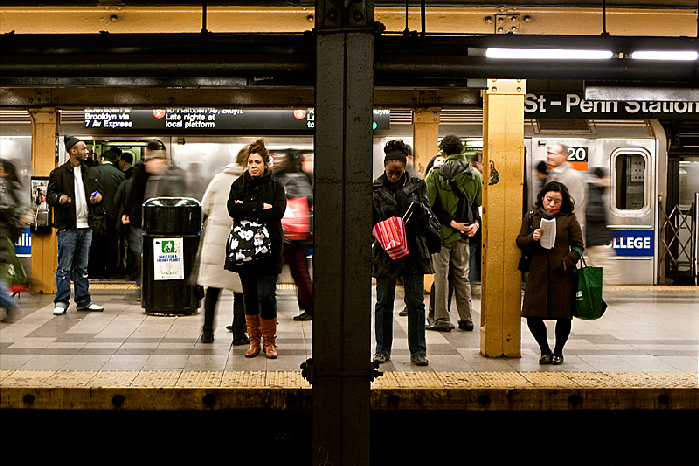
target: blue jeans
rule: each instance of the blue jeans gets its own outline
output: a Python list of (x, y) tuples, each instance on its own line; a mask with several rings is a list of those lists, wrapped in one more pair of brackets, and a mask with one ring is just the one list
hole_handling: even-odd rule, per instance
[(57, 290), (54, 303), (63, 305), (67, 308), (70, 301), (70, 285), (71, 271), (75, 291), (74, 300), (78, 307), (88, 306), (91, 302), (87, 269), (92, 238), (92, 229), (82, 229), (59, 230), (57, 234), (58, 246), (58, 266), (56, 274), (56, 282)]
[(4, 280), (0, 279), (0, 307), (4, 307), (8, 310), (16, 308), (17, 306), (13, 299), (6, 290), (7, 286)]
[[(408, 344), (411, 355), (420, 354), (426, 355), (425, 326), (424, 285), (424, 278), (423, 274), (403, 276), (404, 294), (404, 300), (408, 313)], [(393, 312), (394, 308), (396, 279), (377, 279), (376, 284), (377, 301), (375, 307), (375, 327), (376, 353), (391, 354), (393, 335)]]
[(254, 267), (251, 267), (247, 270), (240, 270), (239, 275), (243, 289), (243, 294), (244, 310), (246, 315), (259, 315), (261, 319), (269, 320), (277, 318), (277, 304), (276, 293), (277, 275), (266, 274), (259, 271)]
[(136, 258), (136, 267), (137, 271), (136, 282), (136, 286), (140, 289), (142, 281), (141, 275), (142, 265), (143, 235), (143, 230), (135, 227), (131, 226), (128, 233), (129, 237), (129, 247), (133, 252)]

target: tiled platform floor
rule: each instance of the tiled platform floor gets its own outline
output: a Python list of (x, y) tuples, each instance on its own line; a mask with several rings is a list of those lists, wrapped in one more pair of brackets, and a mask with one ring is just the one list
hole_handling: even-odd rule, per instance
[[(5, 322), (0, 323), (0, 371), (300, 371), (299, 367), (312, 353), (312, 321), (296, 322), (291, 319), (298, 311), (294, 289), (279, 289), (278, 360), (269, 360), (261, 356), (253, 359), (244, 358), (245, 346), (231, 346), (231, 334), (224, 328), (231, 323), (232, 293), (223, 293), (220, 304), (214, 344), (202, 344), (199, 338), (203, 314), (180, 317), (147, 316), (139, 303), (132, 298), (133, 286), (92, 284), (93, 301), (106, 306), (103, 313), (77, 313), (73, 304), (66, 315), (53, 316), (53, 295), (22, 295), (18, 300), (19, 310), (11, 312)], [(485, 358), (479, 354), (479, 332), (466, 332), (456, 329), (449, 333), (426, 332), (429, 366), (420, 368), (410, 363), (407, 345), (407, 318), (397, 315), (402, 306), (402, 291), (397, 293), (392, 361), (381, 366), (381, 371), (486, 372), (591, 372), (616, 373), (642, 372), (669, 373), (699, 373), (699, 288), (666, 288), (618, 287), (605, 290), (605, 298), (610, 307), (604, 317), (597, 321), (574, 320), (571, 337), (565, 349), (565, 363), (559, 366), (539, 366), (538, 349), (524, 322), (522, 322), (522, 358)], [(477, 295), (474, 299), (474, 322), (479, 320), (480, 301)], [(550, 339), (553, 340), (553, 325), (549, 324)]]

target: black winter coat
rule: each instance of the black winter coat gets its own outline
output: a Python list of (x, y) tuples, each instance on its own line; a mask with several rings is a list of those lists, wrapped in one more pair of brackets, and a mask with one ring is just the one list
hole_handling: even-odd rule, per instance
[[(391, 259), (375, 237), (373, 238), (372, 251), (372, 276), (376, 278), (395, 278), (406, 275), (425, 274), (434, 273), (430, 254), (426, 240), (420, 228), (411, 220), (406, 228), (409, 256), (396, 260)], [(381, 177), (373, 182), (373, 226), (393, 216), (401, 216), (405, 213), (399, 211), (398, 205), (394, 194), (385, 187)], [(409, 202), (421, 203), (425, 209), (429, 209), (429, 203), (427, 187), (424, 180), (411, 176), (406, 173), (403, 186), (398, 188), (403, 190), (407, 197)]]
[[(267, 169), (262, 177), (254, 179), (246, 171), (232, 183), (227, 204), (228, 211), (234, 222), (245, 219), (257, 221), (265, 224), (270, 234), (271, 246), (271, 255), (265, 259), (252, 261), (239, 267), (237, 271), (243, 271), (249, 267), (253, 267), (257, 270), (277, 274), (282, 273), (283, 261), (283, 231), (281, 221), (286, 209), (286, 198), (283, 185)], [(263, 209), (263, 203), (272, 204), (272, 209)], [(243, 203), (234, 202), (237, 200)]]
[[(53, 226), (57, 229), (76, 229), (77, 223), (73, 168), (69, 161), (51, 171), (47, 191), (47, 203), (53, 207)], [(90, 195), (96, 191), (105, 196), (99, 184), (98, 174), (96, 169), (81, 164), (81, 171), (88, 211), (88, 224), (93, 228), (96, 215), (104, 215), (103, 201), (95, 204), (90, 203)], [(59, 204), (59, 199), (64, 193), (71, 197), (71, 203)]]

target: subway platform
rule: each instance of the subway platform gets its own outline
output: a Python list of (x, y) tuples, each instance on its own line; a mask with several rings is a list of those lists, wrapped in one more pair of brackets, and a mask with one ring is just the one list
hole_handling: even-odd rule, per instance
[[(302, 377), (300, 365), (312, 356), (312, 321), (292, 321), (298, 311), (295, 288), (281, 285), (278, 294), (278, 359), (244, 358), (245, 346), (231, 346), (232, 336), (226, 329), (232, 318), (232, 293), (224, 292), (219, 303), (214, 344), (200, 343), (203, 313), (186, 316), (148, 316), (135, 298), (133, 284), (91, 283), (92, 300), (105, 307), (105, 312), (77, 312), (74, 304), (62, 316), (53, 316), (53, 295), (22, 295), (16, 299), (19, 306), (0, 325), (0, 415), (31, 430), (33, 420), (44, 425), (70, 418), (79, 425), (82, 413), (132, 413), (132, 421), (147, 412), (180, 413), (177, 423), (197, 413), (265, 412), (267, 417), (290, 415), (294, 420), (296, 435), (279, 426), (273, 438), (282, 441), (294, 438), (307, 443), (312, 401), (311, 385)], [(378, 423), (391, 417), (394, 430), (384, 432), (384, 441), (412, 440), (415, 435), (395, 426), (394, 422), (450, 422), (451, 416), (467, 416), (485, 426), (513, 413), (527, 413), (528, 419), (548, 413), (545, 423), (558, 422), (556, 416), (577, 415), (599, 420), (612, 412), (641, 417), (626, 423), (640, 426), (648, 422), (685, 422), (684, 416), (699, 414), (699, 287), (607, 287), (604, 296), (610, 307), (601, 320), (593, 321), (574, 320), (571, 337), (564, 351), (565, 362), (557, 366), (538, 364), (538, 347), (522, 321), (522, 358), (486, 358), (479, 354), (479, 333), (455, 329), (448, 333), (426, 331), (428, 367), (411, 365), (407, 345), (407, 317), (401, 317), (402, 291), (397, 290), (392, 360), (379, 368), (383, 374), (372, 382), (371, 410)], [(480, 290), (475, 290), (473, 301), (475, 323), (480, 317)], [(691, 464), (693, 452), (684, 452), (673, 464)], [(684, 438), (676, 433), (668, 438), (667, 428), (664, 441)], [(656, 419), (671, 411), (678, 417)], [(548, 326), (553, 341), (553, 324)]]

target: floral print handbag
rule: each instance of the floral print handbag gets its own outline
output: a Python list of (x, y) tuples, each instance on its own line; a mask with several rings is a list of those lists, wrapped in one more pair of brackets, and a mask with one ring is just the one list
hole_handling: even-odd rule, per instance
[(232, 226), (227, 242), (226, 249), (226, 259), (224, 265), (224, 269), (229, 270), (234, 270), (238, 267), (251, 261), (261, 259), (270, 255), (271, 251), (271, 241), (269, 232), (264, 223), (248, 220), (241, 220)]

